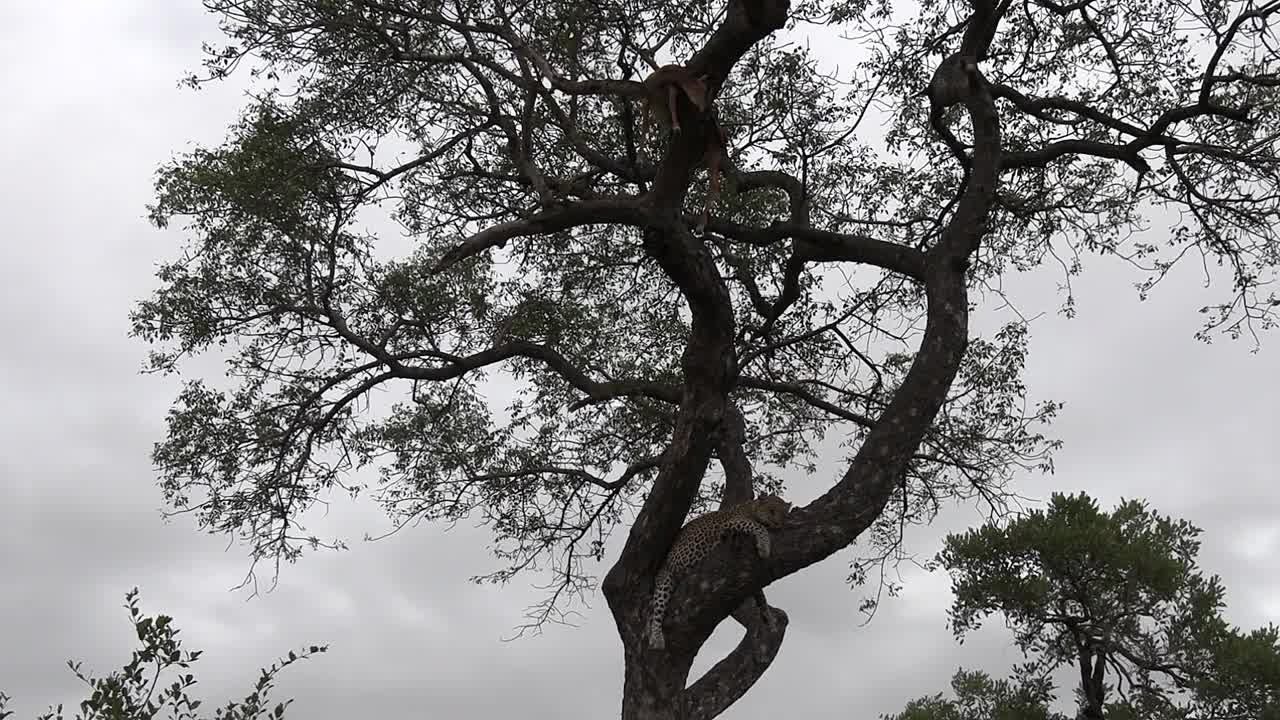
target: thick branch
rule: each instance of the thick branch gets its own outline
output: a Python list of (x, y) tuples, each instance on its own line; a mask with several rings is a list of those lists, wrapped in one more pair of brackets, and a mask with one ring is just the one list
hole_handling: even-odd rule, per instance
[(588, 397), (570, 404), (568, 408), (572, 412), (584, 407), (620, 398), (641, 396), (667, 402), (673, 405), (680, 403), (681, 391), (675, 386), (646, 381), (629, 380), (598, 383), (591, 389), (575, 386), (587, 393)]
[[(642, 604), (637, 597), (626, 603), (619, 601), (624, 588), (648, 584), (683, 522), (707, 468), (728, 402), (728, 394), (736, 380), (737, 364), (734, 342), (734, 319), (728, 289), (705, 245), (677, 223), (670, 223), (664, 232), (647, 230), (644, 247), (682, 290), (692, 314), (690, 338), (681, 359), (685, 382), (672, 440), (665, 453), (665, 461), (618, 561), (610, 571), (603, 586), (625, 638), (629, 628), (639, 628)], [(636, 616), (628, 621), (627, 612)]]
[(916, 249), (865, 236), (814, 229), (800, 223), (774, 223), (767, 228), (757, 229), (720, 221), (712, 226), (716, 232), (732, 240), (757, 245), (769, 245), (789, 237), (795, 240), (793, 250), (784, 268), (782, 289), (778, 297), (763, 313), (765, 322), (760, 334), (768, 334), (774, 324), (801, 295), (800, 280), (808, 262), (854, 262), (874, 265), (922, 281), (924, 273), (924, 255)]
[(852, 262), (873, 265), (918, 280), (924, 280), (924, 255), (914, 248), (861, 235), (820, 230), (795, 223), (774, 223), (764, 229), (718, 221), (712, 226), (716, 232), (732, 240), (752, 245), (767, 246), (792, 237), (799, 241), (794, 255), (803, 262)]
[(1001, 151), (1000, 125), (993, 100), (979, 71), (974, 70), (969, 80), (969, 96), (965, 102), (975, 132), (973, 172), (968, 187), (939, 241), (926, 255), (927, 322), (921, 346), (903, 382), (871, 431), (841, 481), (815, 502), (792, 513), (790, 524), (805, 530), (796, 532), (794, 544), (784, 540), (772, 573), (787, 574), (819, 560), (844, 547), (873, 522), (901, 481), (910, 461), (946, 397), (968, 344), (968, 304), (964, 273), (986, 230), (986, 220), (996, 192)]
[(789, 221), (805, 227), (809, 226), (808, 199), (804, 185), (800, 180), (785, 172), (777, 170), (738, 171), (729, 169), (726, 163), (726, 174), (731, 176), (739, 193), (762, 188), (777, 188), (782, 190), (788, 195), (788, 205)]
[[(715, 717), (743, 695), (759, 678), (771, 663), (781, 646), (787, 620), (785, 611), (769, 606), (762, 590), (742, 602), (732, 615), (747, 631), (739, 645), (682, 695), (679, 705), (686, 708), (687, 717)], [(725, 509), (750, 500), (755, 496), (753, 471), (744, 447), (746, 434), (745, 419), (739, 409), (730, 403), (716, 439), (716, 447), (726, 480), (720, 508)]]
[(750, 461), (744, 449), (745, 439), (745, 419), (737, 408), (731, 402), (717, 437), (717, 451), (726, 479), (721, 508), (727, 508), (751, 500), (754, 496), (753, 473)]
[(755, 684), (772, 663), (783, 642), (788, 621), (786, 613), (778, 608), (766, 607), (763, 611), (767, 617), (747, 625), (747, 631), (735, 649), (712, 667), (705, 675), (684, 691), (681, 704), (688, 720), (708, 720), (717, 716), (739, 699)]
[(462, 260), (494, 247), (504, 247), (507, 240), (518, 237), (551, 233), (579, 226), (607, 223), (618, 223), (642, 226), (652, 221), (651, 211), (643, 207), (638, 199), (627, 197), (593, 198), (540, 212), (526, 219), (514, 220), (487, 228), (471, 236), (444, 254), (431, 271), (439, 273)]
[(1053, 142), (1033, 151), (1015, 152), (1008, 153), (1001, 161), (1001, 168), (1012, 169), (1027, 167), (1045, 167), (1054, 161), (1065, 156), (1086, 155), (1123, 161), (1139, 172), (1147, 172), (1151, 168), (1138, 153), (1141, 147), (1156, 144), (1154, 140), (1145, 145), (1129, 143), (1120, 145), (1088, 140), (1072, 139)]
[[(870, 432), (843, 478), (828, 492), (808, 506), (792, 511), (785, 526), (774, 534), (773, 555), (764, 563), (714, 552), (718, 562), (708, 562), (676, 592), (668, 625), (689, 626), (694, 643), (702, 639), (754, 589), (819, 561), (846, 547), (874, 522), (904, 478), (910, 462), (945, 399), (968, 344), (968, 305), (965, 271), (986, 230), (986, 220), (995, 196), (1001, 146), (999, 120), (983, 77), (970, 65), (965, 103), (973, 123), (975, 139), (973, 173), (967, 188), (938, 242), (925, 256), (924, 273), (928, 312), (923, 340), (906, 377)], [(683, 597), (694, 588), (703, 601), (691, 604)]]

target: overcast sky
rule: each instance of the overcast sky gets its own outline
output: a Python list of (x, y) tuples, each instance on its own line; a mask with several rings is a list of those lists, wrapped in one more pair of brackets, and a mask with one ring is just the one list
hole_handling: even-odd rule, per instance
[[(127, 311), (155, 286), (154, 267), (175, 254), (181, 231), (156, 232), (143, 221), (156, 166), (195, 143), (217, 143), (243, 100), (235, 84), (196, 92), (176, 87), (183, 70), (196, 66), (200, 41), (215, 39), (214, 21), (194, 0), (1, 2), (0, 16), (0, 392), (0, 689), (14, 696), (15, 718), (27, 718), (60, 701), (72, 706), (85, 696), (63, 661), (78, 658), (97, 673), (123, 665), (135, 641), (121, 605), (128, 589), (139, 585), (145, 612), (172, 614), (189, 647), (207, 651), (197, 666), (198, 696), (216, 704), (245, 695), (261, 667), (299, 645), (330, 643), (331, 652), (285, 671), (275, 697), (296, 697), (291, 716), (319, 720), (355, 717), (610, 717), (619, 712), (621, 649), (602, 599), (597, 596), (576, 628), (552, 626), (539, 636), (504, 642), (538, 594), (533, 576), (504, 587), (475, 587), (465, 578), (493, 568), (483, 530), (421, 527), (373, 544), (358, 539), (386, 529), (388, 523), (368, 504), (335, 503), (323, 529), (352, 539), (350, 552), (314, 554), (283, 570), (277, 590), (253, 598), (233, 590), (249, 567), (244, 549), (200, 532), (186, 519), (165, 523), (149, 457), (177, 381), (138, 374), (147, 347), (127, 337)], [(1266, 336), (1257, 355), (1244, 343), (1193, 341), (1205, 295), (1197, 269), (1189, 264), (1141, 304), (1130, 287), (1137, 277), (1116, 263), (1094, 259), (1075, 284), (1080, 316), (1070, 321), (1053, 314), (1055, 277), (1041, 272), (1009, 279), (1024, 310), (1050, 312), (1033, 324), (1028, 383), (1034, 396), (1068, 402), (1054, 432), (1066, 442), (1054, 476), (1029, 476), (1019, 490), (1040, 499), (1054, 490), (1090, 492), (1108, 507), (1121, 497), (1146, 497), (1161, 511), (1205, 528), (1202, 567), (1225, 578), (1231, 620), (1248, 628), (1280, 620), (1279, 378), (1280, 336)], [(871, 625), (861, 626), (856, 593), (843, 584), (849, 557), (839, 556), (773, 586), (769, 598), (792, 618), (784, 648), (762, 681), (724, 717), (756, 720), (799, 706), (810, 719), (870, 718), (900, 709), (907, 699), (942, 690), (958, 665), (1002, 674), (1019, 658), (998, 627), (958, 647), (944, 626), (950, 586), (945, 575), (908, 574), (903, 596), (887, 601)], [(974, 509), (958, 507), (933, 528), (911, 535), (912, 549), (932, 555), (941, 534), (979, 521)], [(740, 630), (723, 625), (698, 665), (704, 668), (736, 641)], [(834, 471), (794, 483), (787, 493), (801, 503), (818, 495)]]

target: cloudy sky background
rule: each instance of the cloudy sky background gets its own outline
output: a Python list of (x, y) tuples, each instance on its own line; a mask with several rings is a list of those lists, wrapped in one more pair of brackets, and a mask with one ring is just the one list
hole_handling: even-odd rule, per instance
[[(107, 3), (62, 0), (46, 3), (0, 2), (0, 338), (0, 689), (14, 696), (15, 718), (27, 718), (60, 701), (72, 708), (85, 695), (63, 661), (82, 658), (87, 669), (103, 674), (125, 663), (135, 641), (121, 605), (126, 591), (139, 585), (145, 612), (172, 614), (189, 647), (207, 651), (196, 667), (198, 695), (214, 705), (244, 696), (262, 666), (306, 643), (330, 643), (331, 652), (285, 671), (275, 698), (296, 697), (291, 716), (321, 720), (351, 717), (616, 717), (621, 689), (621, 650), (602, 599), (597, 596), (574, 628), (551, 626), (541, 635), (505, 643), (528, 605), (540, 598), (534, 575), (505, 587), (469, 585), (466, 577), (493, 568), (483, 529), (418, 527), (373, 544), (358, 539), (389, 527), (375, 507), (337, 500), (317, 531), (351, 538), (351, 552), (312, 554), (282, 572), (277, 590), (251, 598), (235, 587), (249, 568), (244, 549), (198, 532), (187, 518), (164, 523), (149, 458), (178, 381), (138, 374), (147, 347), (126, 337), (128, 309), (155, 286), (154, 267), (175, 254), (181, 231), (156, 232), (143, 220), (156, 166), (195, 143), (216, 144), (244, 99), (234, 83), (195, 92), (176, 87), (182, 72), (196, 66), (200, 41), (216, 39), (214, 22), (195, 1), (138, 0)], [(1029, 476), (1020, 489), (1027, 496), (1085, 489), (1108, 507), (1121, 497), (1146, 497), (1159, 511), (1186, 518), (1206, 530), (1200, 562), (1227, 583), (1230, 620), (1248, 628), (1280, 620), (1280, 449), (1279, 337), (1272, 333), (1255, 355), (1246, 341), (1204, 345), (1192, 339), (1206, 295), (1198, 268), (1188, 263), (1142, 304), (1130, 286), (1139, 277), (1117, 262), (1093, 259), (1075, 285), (1080, 316), (1072, 321), (1057, 316), (1052, 273), (1011, 277), (1008, 286), (1025, 311), (1048, 313), (1034, 323), (1028, 382), (1034, 396), (1068, 402), (1055, 433), (1066, 441), (1054, 477)], [(944, 626), (949, 583), (945, 575), (905, 574), (906, 590), (865, 627), (855, 607), (860, 595), (843, 584), (849, 558), (842, 555), (774, 585), (769, 597), (792, 617), (786, 644), (764, 679), (724, 717), (755, 720), (799, 707), (811, 718), (871, 718), (900, 709), (907, 699), (942, 690), (958, 665), (1003, 673), (1019, 657), (996, 626), (958, 647)], [(942, 534), (980, 521), (974, 508), (955, 508), (936, 526), (911, 535), (912, 549), (929, 556)], [(818, 495), (835, 470), (791, 484), (788, 495), (801, 503)], [(737, 640), (739, 629), (724, 625), (699, 663), (704, 668)], [(217, 373), (215, 363), (189, 364), (191, 371)], [(978, 322), (989, 329), (1000, 317), (986, 312)]]

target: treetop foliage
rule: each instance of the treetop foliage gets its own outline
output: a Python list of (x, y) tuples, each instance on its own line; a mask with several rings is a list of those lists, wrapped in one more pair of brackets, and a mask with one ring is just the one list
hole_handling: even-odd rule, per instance
[[(180, 392), (155, 455), (168, 502), (214, 532), (240, 534), (261, 558), (289, 559), (322, 542), (300, 525), (300, 515), (335, 492), (369, 489), (397, 521), (479, 519), (492, 530), (502, 567), (484, 577), (502, 581), (531, 566), (552, 569), (554, 592), (538, 622), (566, 595), (590, 587), (589, 566), (620, 527), (627, 543), (601, 585), (629, 653), (628, 697), (645, 697), (629, 717), (712, 717), (742, 694), (776, 654), (785, 615), (767, 612), (735, 659), (686, 690), (688, 663), (711, 629), (762, 587), (844, 549), (869, 530), (865, 562), (895, 558), (904, 527), (929, 520), (949, 499), (978, 497), (1003, 510), (1015, 474), (1051, 468), (1056, 441), (1044, 434), (1060, 404), (1030, 399), (1022, 379), (1029, 333), (1021, 320), (972, 338), (970, 293), (999, 298), (1008, 272), (1057, 266), (1067, 284), (1090, 252), (1119, 257), (1139, 267), (1142, 294), (1188, 258), (1228, 281), (1222, 301), (1205, 309), (1205, 334), (1252, 335), (1274, 325), (1280, 246), (1280, 92), (1274, 23), (1280, 2), (924, 0), (736, 0), (671, 4), (634, 0), (206, 0), (226, 36), (190, 84), (224, 81), (246, 67), (254, 98), (220, 146), (195, 150), (160, 168), (153, 221), (183, 223), (190, 240), (133, 314), (134, 332), (155, 347), (150, 369), (175, 372), (189, 354), (222, 352), (231, 380), (220, 386), (192, 378)], [(645, 660), (636, 642), (652, 578), (688, 512), (778, 489), (784, 472), (810, 470), (837, 444), (848, 452), (820, 498), (791, 512), (768, 561), (688, 582), (706, 592), (675, 596), (670, 663)], [(675, 100), (684, 130), (667, 134), (647, 121), (645, 77), (672, 63), (708, 85), (709, 108)], [(703, 234), (690, 231), (707, 192), (702, 165), (726, 136), (725, 189)], [(805, 40), (830, 37), (842, 54), (826, 58)], [(402, 253), (387, 244), (397, 231), (410, 241)]]
[(951, 573), (955, 598), (949, 617), (957, 637), (962, 637), (993, 613), (1000, 613), (1029, 661), (1015, 670), (1022, 683), (1041, 683), (1059, 668), (1078, 668), (1085, 717), (1130, 718), (1280, 718), (1280, 629), (1270, 625), (1247, 633), (1231, 626), (1223, 616), (1225, 591), (1218, 576), (1204, 576), (1197, 567), (1200, 529), (1185, 521), (1159, 515), (1141, 501), (1123, 501), (1112, 512), (1103, 512), (1088, 495), (1054, 495), (1046, 509), (1033, 511), (1002, 526), (993, 523), (948, 537), (937, 561)]

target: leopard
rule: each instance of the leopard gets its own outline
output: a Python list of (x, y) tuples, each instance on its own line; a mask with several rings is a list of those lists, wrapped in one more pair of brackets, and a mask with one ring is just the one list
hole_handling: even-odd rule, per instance
[(648, 634), (650, 648), (663, 650), (665, 646), (662, 624), (667, 606), (679, 581), (709, 554), (714, 547), (735, 532), (754, 538), (757, 551), (761, 558), (769, 558), (771, 549), (769, 530), (781, 527), (792, 505), (776, 495), (768, 494), (726, 509), (714, 511), (693, 519), (681, 529), (656, 578), (652, 599)]

